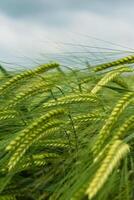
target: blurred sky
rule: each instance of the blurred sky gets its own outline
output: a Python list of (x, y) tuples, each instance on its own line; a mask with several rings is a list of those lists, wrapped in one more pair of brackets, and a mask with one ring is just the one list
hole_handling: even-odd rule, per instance
[[(78, 50), (77, 45), (83, 45), (94, 46), (117, 49), (132, 50), (133, 52), (134, 44), (134, 0), (0, 0), (0, 61), (17, 62), (20, 60), (27, 60), (40, 58), (40, 55), (44, 56), (48, 54), (59, 54), (68, 51), (67, 49), (74, 51), (74, 45), (76, 52)], [(99, 40), (105, 40), (111, 42), (117, 45), (112, 44)]]

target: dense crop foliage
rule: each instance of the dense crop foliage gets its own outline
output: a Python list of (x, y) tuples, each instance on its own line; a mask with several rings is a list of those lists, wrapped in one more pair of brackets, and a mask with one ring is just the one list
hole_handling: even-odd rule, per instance
[(82, 70), (74, 70), (68, 67), (64, 68), (57, 63), (42, 64), (34, 69), (24, 71), (17, 73), (9, 73), (1, 66), (0, 83), (0, 176), (0, 199), (5, 200), (19, 200), (23, 199), (34, 200), (110, 200), (134, 200), (134, 99), (133, 68), (134, 56), (129, 56), (124, 58), (95, 66), (87, 66)]

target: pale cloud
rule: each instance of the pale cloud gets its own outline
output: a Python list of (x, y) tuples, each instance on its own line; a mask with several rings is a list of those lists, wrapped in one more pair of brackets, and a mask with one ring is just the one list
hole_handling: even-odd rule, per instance
[(134, 46), (134, 36), (133, 38), (134, 31), (134, 27), (129, 19), (123, 20), (117, 18), (113, 16), (107, 16), (100, 15), (96, 13), (88, 12), (80, 12), (82, 13), (77, 13), (74, 17), (71, 24), (72, 30), (76, 30), (77, 33), (85, 33), (87, 36), (89, 32), (89, 35), (113, 42), (131, 47)]
[[(13, 57), (16, 60), (17, 57), (21, 57), (25, 56), (30, 57), (37, 55), (38, 57), (38, 54), (45, 50), (45, 52), (50, 53), (58, 53), (58, 51), (54, 44), (52, 42), (51, 45), (46, 45), (46, 42), (49, 41), (49, 38), (53, 39), (53, 34), (55, 30), (52, 31), (49, 27), (43, 25), (39, 25), (31, 21), (25, 20), (16, 20), (4, 15), (0, 15), (0, 22), (1, 26), (0, 33), (0, 55), (2, 55), (3, 55), (3, 58), (0, 56), (0, 60), (5, 59), (9, 60)], [(54, 35), (58, 35), (56, 32)], [(5, 55), (2, 54), (5, 52)]]
[[(19, 18), (12, 17), (4, 11), (4, 10), (0, 12), (0, 22), (1, 26), (0, 33), (0, 60), (4, 60), (18, 62), (24, 60), (27, 62), (26, 57), (28, 57), (37, 60), (37, 58), (41, 58), (40, 54), (51, 54), (53, 58), (53, 54), (59, 55), (65, 52), (72, 51), (76, 51), (80, 50), (83, 51), (88, 50), (83, 47), (78, 47), (77, 44), (80, 44), (92, 46), (95, 45), (110, 48), (110, 44), (103, 42), (99, 43), (99, 41), (95, 40), (91, 37), (87, 37), (87, 35), (95, 37), (112, 42), (116, 44), (120, 44), (132, 48), (134, 45), (134, 41), (133, 32), (134, 34), (133, 20), (128, 17), (133, 14), (130, 11), (129, 15), (122, 18), (119, 16), (117, 11), (112, 15), (95, 11), (94, 11), (93, 7), (91, 10), (86, 9), (82, 9), (82, 5), (80, 4), (78, 9), (70, 9), (65, 9), (65, 5), (61, 5), (64, 9), (54, 13), (48, 10), (52, 11), (52, 2), (47, 11), (35, 13), (35, 16), (31, 15)], [(124, 7), (118, 11), (123, 14), (125, 11)], [(72, 43), (75, 45), (69, 46), (63, 43)], [(111, 46), (116, 49), (121, 48), (115, 45)], [(72, 5), (66, 2), (67, 8)], [(46, 0), (45, 3), (49, 4), (49, 1)], [(40, 5), (44, 1), (40, 0)], [(131, 5), (128, 10), (131, 11)], [(114, 11), (112, 9), (111, 13)], [(58, 2), (59, 0), (55, 0)], [(88, 49), (91, 50), (90, 47)]]

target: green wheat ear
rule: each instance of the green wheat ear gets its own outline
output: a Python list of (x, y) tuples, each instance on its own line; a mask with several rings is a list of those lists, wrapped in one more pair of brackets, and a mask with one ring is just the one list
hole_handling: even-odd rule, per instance
[(21, 80), (25, 78), (30, 78), (38, 75), (39, 74), (43, 73), (49, 70), (59, 67), (59, 64), (57, 63), (49, 63), (51, 64), (47, 64), (41, 65), (35, 69), (33, 70), (28, 70), (21, 73), (13, 77), (9, 80), (2, 86), (0, 88), (0, 94), (1, 94), (8, 88), (13, 85), (17, 83)]
[(99, 65), (95, 67), (94, 71), (96, 72), (104, 70), (108, 68), (111, 68), (112, 67), (121, 65), (134, 63), (134, 55), (130, 56), (128, 56), (114, 61), (102, 64)]
[[(47, 113), (43, 115), (39, 118), (35, 120), (27, 127), (20, 132), (15, 139), (14, 138), (6, 148), (6, 151), (10, 151), (15, 149), (16, 148), (22, 143), (22, 146), (24, 141), (27, 143), (26, 139), (28, 139), (29, 137), (30, 140), (34, 138), (30, 138), (33, 136), (34, 137), (38, 136), (37, 134), (41, 132), (43, 130), (41, 129), (45, 122), (47, 126), (47, 123), (48, 121), (53, 119), (54, 117), (59, 116), (65, 113), (65, 110), (61, 109), (55, 109), (57, 110), (52, 110)], [(32, 135), (29, 134), (31, 133)], [(51, 126), (51, 123), (50, 124)], [(34, 133), (35, 132), (37, 133)]]
[(80, 103), (84, 103), (88, 102), (86, 103), (90, 102), (88, 103), (92, 102), (95, 103), (93, 102), (97, 102), (97, 97), (93, 94), (83, 94), (80, 93), (76, 94), (71, 94), (67, 96), (58, 98), (57, 101), (53, 100), (49, 101), (49, 102), (44, 104), (43, 107), (46, 108), (52, 107), (55, 106), (62, 106), (70, 104)]
[(0, 111), (0, 199), (14, 199), (18, 200), (22, 199), (37, 200), (82, 200), (86, 199), (101, 200), (124, 200), (128, 200), (133, 199), (134, 145), (134, 105), (133, 70), (134, 56), (129, 56), (112, 62), (102, 63), (93, 69), (97, 72), (107, 69), (106, 71), (98, 73), (93, 72), (89, 67), (82, 70), (68, 70), (71, 66), (66, 66), (65, 70), (59, 70), (59, 63), (52, 63), (41, 65), (34, 69), (25, 71), (15, 74), (2, 75), (5, 77), (1, 79), (0, 92), (1, 97), (0, 102), (1, 106)]
[(128, 72), (133, 72), (133, 70), (128, 67), (121, 67), (117, 69), (118, 70), (108, 72), (96, 85), (91, 91), (94, 95), (95, 94), (101, 89), (102, 89), (103, 85), (104, 86), (109, 82), (113, 80), (118, 77), (121, 73)]
[(126, 155), (130, 150), (129, 151), (129, 146), (121, 141), (120, 140), (116, 140), (112, 146), (111, 144), (111, 147), (109, 151), (107, 152), (107, 156), (105, 158), (102, 162), (101, 167), (98, 169), (88, 187), (85, 193), (86, 194), (88, 195), (89, 199), (93, 199), (93, 198), (97, 193), (106, 181), (113, 170), (124, 156), (126, 156)]
[(46, 83), (42, 82), (44, 83), (39, 83), (35, 85), (33, 85), (29, 90), (29, 87), (26, 91), (22, 92), (19, 92), (15, 97), (14, 96), (10, 102), (9, 100), (9, 103), (6, 109), (8, 109), (12, 108), (16, 106), (20, 103), (28, 98), (29, 98), (35, 95), (43, 92), (47, 92), (51, 90), (50, 89), (52, 86), (52, 84)]
[(96, 143), (93, 148), (94, 153), (97, 154), (97, 153), (100, 149), (102, 145), (103, 145), (105, 140), (109, 135), (112, 128), (112, 127), (116, 122), (118, 118), (127, 106), (133, 101), (134, 94), (133, 92), (129, 92), (125, 94), (119, 101), (114, 108), (111, 114), (107, 120), (106, 121), (99, 133), (98, 139), (97, 139)]

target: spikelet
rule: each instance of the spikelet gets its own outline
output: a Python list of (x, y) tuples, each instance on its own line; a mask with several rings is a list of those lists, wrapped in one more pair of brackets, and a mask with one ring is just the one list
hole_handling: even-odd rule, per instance
[(93, 150), (94, 154), (98, 154), (97, 153), (100, 149), (105, 140), (109, 135), (111, 129), (113, 125), (117, 120), (120, 115), (123, 111), (131, 102), (133, 98), (133, 92), (127, 92), (118, 102), (114, 108), (111, 114), (100, 131), (99, 134), (98, 138), (93, 148)]
[(89, 196), (87, 197), (91, 200), (98, 192), (102, 187), (107, 180), (109, 176), (120, 161), (129, 151), (129, 146), (121, 141), (122, 140), (116, 140), (111, 147), (109, 151), (108, 151), (106, 156), (102, 162), (101, 165), (90, 182), (86, 190), (85, 194)]
[[(44, 160), (37, 160), (39, 159), (35, 160), (34, 159), (33, 163), (35, 166), (40, 167), (46, 165), (48, 163)], [(29, 162), (29, 164), (30, 164), (30, 163)], [(32, 163), (31, 164), (32, 166)]]
[(0, 111), (0, 121), (9, 119), (13, 119), (18, 115), (16, 111), (15, 110), (11, 110), (7, 109), (7, 110)]
[(71, 94), (64, 97), (61, 97), (56, 100), (58, 101), (52, 100), (47, 103), (44, 103), (43, 107), (46, 108), (55, 106), (64, 105), (76, 103), (89, 102), (95, 102), (97, 101), (97, 97), (95, 95), (87, 94), (83, 94), (79, 93), (81, 94), (74, 94), (76, 95), (72, 94), (74, 95)]
[(16, 115), (10, 114), (11, 115), (0, 116), (0, 121), (6, 120), (9, 119), (13, 119), (17, 116)]
[(17, 168), (17, 172), (20, 171), (25, 170), (29, 168), (37, 166), (35, 167), (39, 167), (44, 166), (48, 163), (44, 160), (40, 160), (38, 159), (36, 160), (32, 159), (32, 161), (27, 161), (24, 163), (20, 163), (22, 164), (18, 167)]
[(91, 93), (96, 94), (101, 88), (102, 90), (103, 85), (104, 86), (109, 82), (113, 80), (122, 73), (127, 72), (132, 72), (132, 70), (130, 68), (126, 67), (121, 67), (123, 68), (118, 68), (118, 70), (108, 72), (96, 85), (91, 91)]
[(130, 55), (132, 56), (128, 56), (114, 61), (102, 64), (96, 66), (94, 70), (96, 72), (104, 70), (108, 68), (110, 68), (114, 66), (117, 66), (126, 64), (133, 63), (134, 61), (134, 55)]
[(13, 77), (9, 80), (2, 86), (0, 88), (0, 93), (1, 95), (4, 91), (5, 90), (12, 85), (17, 83), (19, 81), (25, 78), (29, 78), (38, 75), (36, 74), (40, 74), (49, 70), (55, 68), (59, 67), (59, 64), (57, 63), (50, 63), (48, 64), (40, 65), (40, 66), (33, 70), (28, 70), (17, 75)]
[(20, 132), (21, 133), (17, 135), (15, 139), (12, 140), (6, 148), (6, 151), (11, 151), (18, 147), (19, 145), (19, 144), (23, 142), (26, 138), (30, 132), (35, 132), (36, 130), (36, 133), (38, 128), (38, 132), (42, 131), (41, 126), (42, 123), (45, 122), (55, 116), (57, 116), (63, 114), (65, 111), (62, 109), (55, 109), (57, 110), (52, 110), (47, 113), (43, 115), (38, 119), (36, 120), (23, 130)]

